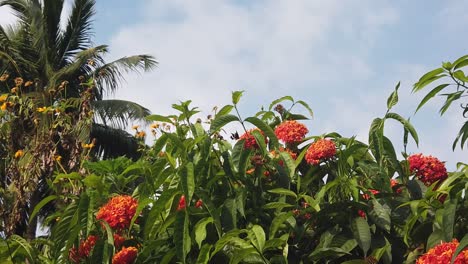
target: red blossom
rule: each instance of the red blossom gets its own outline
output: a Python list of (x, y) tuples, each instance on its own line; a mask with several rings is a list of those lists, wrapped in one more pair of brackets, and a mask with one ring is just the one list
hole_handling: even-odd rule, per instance
[(289, 120), (283, 122), (276, 127), (275, 131), (276, 137), (286, 143), (294, 143), (302, 141), (307, 133), (308, 133), (308, 130), (305, 125), (294, 120)]
[[(253, 131), (259, 131), (264, 137), (264, 132), (257, 128), (254, 129), (252, 129), (246, 132), (239, 138), (240, 140), (244, 139), (245, 140), (244, 145), (244, 149), (258, 149), (259, 147), (259, 146), (256, 141), (254, 136), (252, 134)], [(268, 141), (266, 137), (265, 138), (265, 143), (268, 143)]]
[(438, 159), (432, 156), (425, 156), (421, 154), (415, 154), (408, 157), (409, 167), (410, 165), (410, 171), (415, 174), (418, 179), (422, 181), (425, 185), (429, 186), (435, 182), (444, 180), (448, 177), (446, 167), (445, 169), (445, 164)]
[(123, 247), (120, 251), (116, 253), (112, 259), (112, 264), (129, 264), (133, 263), (137, 256), (138, 252), (137, 248), (133, 247)]
[[(393, 188), (398, 185), (399, 185), (399, 182), (396, 180), (395, 179), (391, 179), (390, 184), (391, 184), (391, 188)], [(398, 194), (402, 192), (402, 189), (400, 188), (398, 188), (394, 191)]]
[(358, 214), (360, 217), (365, 219), (366, 217), (366, 213), (362, 210), (358, 210)]
[(203, 206), (203, 202), (202, 199), (200, 199), (198, 200), (197, 201), (195, 204), (196, 209), (197, 208), (201, 208)]
[[(459, 243), (455, 238), (452, 242), (448, 242), (442, 243), (437, 245), (431, 249), (426, 253), (417, 259), (416, 264), (441, 264), (450, 263), (452, 257), (455, 251), (459, 244)], [(468, 264), (468, 249), (464, 249), (456, 258), (453, 264)]]
[(120, 248), (122, 246), (126, 239), (122, 236), (116, 233), (114, 233), (113, 236), (114, 244), (115, 248)]
[(78, 250), (74, 247), (71, 248), (69, 252), (69, 259), (74, 263), (80, 263), (82, 259), (85, 259), (89, 257), (91, 252), (95, 245), (97, 240), (99, 239), (99, 237), (94, 235), (90, 235), (86, 240), (82, 240), (79, 245)]
[(185, 195), (182, 195), (179, 200), (177, 210), (178, 211), (184, 210), (186, 207), (186, 200)]
[(114, 197), (104, 205), (100, 208), (96, 216), (97, 220), (103, 220), (107, 222), (111, 228), (118, 230), (126, 229), (130, 226), (131, 220), (134, 216), (138, 205), (138, 201), (130, 196), (126, 195), (121, 195)]
[[(377, 190), (371, 189), (367, 190), (372, 193), (374, 195), (381, 193)], [(368, 200), (370, 199), (370, 195), (365, 193), (365, 194), (362, 195), (363, 199)]]
[(336, 155), (336, 147), (335, 143), (331, 140), (325, 139), (319, 139), (310, 145), (307, 151), (305, 156), (305, 160), (310, 164), (314, 165), (318, 165), (321, 161), (332, 158)]

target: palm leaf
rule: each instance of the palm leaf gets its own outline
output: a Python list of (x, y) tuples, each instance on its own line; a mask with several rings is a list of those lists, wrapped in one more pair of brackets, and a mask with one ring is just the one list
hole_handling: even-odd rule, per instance
[[(142, 70), (147, 72), (157, 66), (157, 62), (152, 56), (146, 55), (134, 55), (136, 56), (124, 57), (116, 60), (112, 62), (108, 63), (96, 68), (95, 73), (97, 85), (101, 98), (105, 90), (113, 92), (118, 88), (120, 82), (124, 80), (123, 73), (127, 73), (133, 71), (138, 73)], [(105, 89), (106, 86), (109, 89)]]
[[(47, 43), (49, 55), (49, 61), (56, 61), (57, 51), (55, 48), (60, 35), (60, 23), (61, 15), (63, 8), (64, 0), (43, 0), (43, 9), (44, 25), (46, 32), (47, 40), (46, 38)], [(57, 67), (60, 65), (53, 65)]]
[(96, 139), (96, 155), (104, 159), (113, 158), (121, 156), (126, 156), (133, 159), (137, 159), (140, 155), (138, 152), (138, 142), (136, 138), (127, 132), (123, 130), (101, 124), (93, 123), (91, 130), (90, 137)]
[(91, 24), (93, 15), (95, 14), (94, 5), (95, 7), (95, 0), (75, 0), (73, 4), (72, 10), (65, 29), (59, 37), (57, 42), (58, 54), (58, 62), (60, 67), (64, 66), (80, 51), (89, 48), (91, 44), (92, 30)]
[(98, 101), (93, 101), (92, 104), (93, 110), (98, 122), (102, 122), (105, 126), (109, 124), (113, 127), (124, 129), (128, 126), (128, 122), (136, 120), (140, 121), (145, 120), (146, 116), (150, 115), (150, 111), (146, 108), (136, 103), (130, 101), (120, 100), (102, 100)]

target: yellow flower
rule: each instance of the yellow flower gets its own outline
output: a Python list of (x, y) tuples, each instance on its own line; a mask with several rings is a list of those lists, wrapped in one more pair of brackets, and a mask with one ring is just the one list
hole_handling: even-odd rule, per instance
[(27, 81), (24, 86), (27, 87), (31, 86), (32, 84), (33, 86), (33, 82), (31, 81)]
[(21, 86), (22, 85), (24, 81), (21, 77), (16, 77), (14, 81), (15, 81), (15, 85), (17, 86)]
[(136, 137), (139, 138), (144, 138), (146, 135), (147, 134), (143, 131), (139, 131), (141, 132), (136, 133)]
[(58, 162), (60, 162), (62, 158), (62, 156), (58, 155), (53, 158)]
[(47, 111), (47, 107), (43, 106), (45, 107), (41, 107), (37, 108), (37, 111), (40, 113), (46, 112)]
[(155, 129), (159, 128), (160, 124), (156, 122), (156, 123), (151, 124), (150, 127), (150, 128)]
[(15, 154), (14, 155), (15, 158), (17, 159), (23, 156), (24, 154), (23, 150), (17, 150)]
[(8, 74), (4, 74), (0, 76), (0, 82), (4, 82), (8, 79), (9, 75)]
[(86, 149), (92, 149), (94, 147), (94, 143), (88, 143), (90, 144), (85, 144), (82, 146)]
[(5, 102), (8, 96), (8, 94), (2, 94), (0, 97), (0, 102)]
[(0, 106), (0, 108), (3, 112), (4, 111), (7, 109), (8, 104), (5, 102)]
[(140, 125), (134, 125), (133, 124), (132, 129), (137, 130), (138, 130), (139, 126)]

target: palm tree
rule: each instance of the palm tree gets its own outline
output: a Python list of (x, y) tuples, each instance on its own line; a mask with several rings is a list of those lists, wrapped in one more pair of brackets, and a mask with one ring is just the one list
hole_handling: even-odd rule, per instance
[[(60, 22), (65, 0), (0, 0), (0, 6), (10, 6), (19, 21), (12, 27), (4, 27), (0, 25), (0, 75), (7, 74), (18, 76), (25, 80), (30, 80), (35, 84), (23, 89), (23, 94), (40, 102), (44, 106), (54, 105), (69, 100), (82, 98), (84, 93), (91, 93), (92, 97), (87, 102), (94, 112), (92, 125), (86, 136), (95, 139), (97, 157), (113, 157), (123, 155), (136, 156), (137, 142), (133, 136), (123, 130), (131, 120), (141, 120), (150, 113), (147, 109), (133, 102), (121, 100), (104, 100), (105, 95), (116, 90), (123, 79), (123, 74), (132, 71), (148, 71), (156, 66), (157, 62), (150, 55), (138, 55), (126, 57), (107, 63), (103, 57), (108, 51), (108, 47), (104, 45), (92, 46), (92, 19), (94, 14), (95, 0), (73, 0), (71, 12), (64, 23)], [(40, 175), (36, 175), (38, 185), (24, 201), (21, 215), (9, 233), (25, 234), (29, 214), (35, 206), (45, 195), (45, 182), (52, 172), (41, 170)], [(34, 237), (35, 221), (28, 229), (29, 237)], [(6, 202), (0, 196), (0, 206)], [(73, 109), (78, 113), (80, 108)], [(5, 182), (1, 187), (6, 188)]]

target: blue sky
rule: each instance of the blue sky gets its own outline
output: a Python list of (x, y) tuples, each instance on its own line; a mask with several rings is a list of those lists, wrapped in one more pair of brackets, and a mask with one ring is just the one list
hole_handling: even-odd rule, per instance
[[(150, 73), (141, 75), (128, 75), (127, 84), (114, 96), (139, 102), (158, 114), (171, 114), (171, 103), (190, 99), (208, 115), (213, 106), (229, 103), (231, 90), (246, 90), (240, 106), (244, 115), (253, 115), (262, 105), (266, 106), (273, 100), (286, 94), (308, 102), (315, 111), (315, 118), (307, 123), (311, 135), (337, 131), (346, 136), (356, 135), (365, 141), (371, 120), (384, 114), (386, 99), (397, 82), (401, 81), (400, 102), (394, 110), (406, 117), (410, 117), (420, 135), (420, 149), (411, 144), (408, 149), (414, 153), (431, 154), (445, 160), (450, 168), (454, 168), (456, 161), (468, 161), (467, 150), (452, 152), (451, 144), (462, 123), (461, 111), (455, 106), (442, 118), (437, 114), (442, 100), (435, 100), (413, 116), (415, 108), (425, 93), (411, 94), (412, 86), (422, 74), (446, 61), (453, 60), (468, 53), (468, 37), (465, 33), (468, 22), (468, 2), (463, 0), (439, 1), (435, 0), (405, 1), (343, 0), (270, 0), (251, 1), (217, 0), (192, 1), (186, 0), (141, 0), (137, 1), (117, 0), (98, 0), (95, 27), (97, 44), (109, 44), (111, 49), (110, 59), (128, 55), (144, 53), (154, 55), (160, 63), (159, 68)], [(394, 141), (398, 151), (401, 147), (402, 128), (390, 122), (386, 132)], [(0, 16), (0, 23), (9, 19), (5, 16)]]

